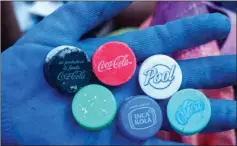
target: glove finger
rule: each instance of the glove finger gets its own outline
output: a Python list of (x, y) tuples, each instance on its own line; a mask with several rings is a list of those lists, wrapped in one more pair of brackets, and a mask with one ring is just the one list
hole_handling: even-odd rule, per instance
[[(181, 69), (182, 73), (182, 83), (180, 89), (188, 88), (201, 89), (212, 89), (221, 88), (234, 85), (236, 84), (236, 55), (225, 55), (221, 56), (215, 56), (205, 57), (197, 59), (191, 59), (179, 61), (177, 61)], [(137, 86), (137, 92), (140, 92), (141, 88)], [(138, 69), (139, 71), (140, 67), (138, 64), (137, 71)], [(138, 77), (138, 72), (137, 75)]]
[(137, 58), (138, 62), (142, 61), (146, 58), (152, 55), (157, 54), (168, 54), (172, 52), (189, 48), (206, 43), (212, 40), (220, 39), (225, 38), (228, 34), (230, 30), (230, 22), (226, 16), (217, 13), (215, 14), (206, 14), (192, 17), (188, 17), (167, 23), (168, 24), (155, 26), (142, 30), (129, 32), (119, 36), (109, 37), (106, 38), (88, 39), (83, 42), (89, 45), (83, 47), (85, 48), (87, 47), (94, 51), (101, 45), (106, 42), (111, 41), (120, 41), (128, 44), (133, 50)]
[(183, 77), (181, 88), (185, 88), (206, 89), (213, 89), (220, 88), (236, 84), (236, 55), (228, 55), (224, 56), (218, 56), (206, 57), (197, 59), (193, 59), (178, 61), (179, 64), (181, 68)]

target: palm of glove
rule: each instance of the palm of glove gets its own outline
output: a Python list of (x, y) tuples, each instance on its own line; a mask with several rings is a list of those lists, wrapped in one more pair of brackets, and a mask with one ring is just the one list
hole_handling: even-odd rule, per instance
[[(224, 37), (228, 34), (230, 27), (229, 21), (224, 16), (217, 14), (191, 17), (169, 23), (163, 26), (156, 26), (140, 31), (135, 31), (124, 35), (106, 38), (93, 38), (84, 40), (80, 40), (81, 36), (95, 26), (117, 14), (121, 9), (126, 7), (130, 3), (124, 2), (78, 2), (66, 4), (62, 7), (38, 24), (24, 36), (13, 46), (3, 53), (2, 60), (2, 140), (4, 143), (13, 142), (24, 144), (130, 144), (134, 143), (157, 144), (174, 144), (176, 143), (162, 141), (154, 138), (144, 142), (138, 142), (132, 141), (121, 135), (116, 126), (115, 120), (110, 126), (100, 131), (89, 131), (82, 128), (77, 124), (72, 115), (71, 108), (72, 97), (66, 97), (58, 93), (47, 84), (43, 74), (43, 62), (48, 52), (54, 48), (61, 45), (69, 45), (76, 46), (82, 49), (91, 57), (97, 48), (104, 43), (113, 40), (125, 42), (132, 48), (137, 58), (138, 63), (138, 67), (132, 79), (125, 84), (117, 87), (108, 87), (113, 93), (119, 106), (125, 98), (135, 95), (143, 94), (139, 86), (137, 78), (140, 63), (146, 58), (154, 54), (164, 53), (164, 54), (202, 44), (214, 39), (220, 39)], [(235, 84), (236, 80), (236, 67), (235, 60), (236, 56), (226, 56), (222, 57), (213, 57), (194, 60), (180, 61), (179, 63), (183, 73), (183, 77), (182, 88), (217, 88)], [(237, 105), (235, 101), (212, 101), (213, 110), (217, 112), (224, 112), (229, 109), (229, 112), (212, 118), (209, 124), (210, 128), (206, 128), (203, 132), (212, 132), (233, 129), (236, 125), (235, 119), (236, 111), (232, 109)], [(166, 118), (165, 109), (166, 101), (162, 101), (160, 104), (164, 113), (163, 130), (171, 130)], [(220, 127), (221, 119), (225, 119), (229, 117), (224, 126)], [(215, 121), (218, 118), (220, 122)], [(220, 102), (223, 102), (221, 107)], [(194, 67), (196, 64), (200, 65)]]

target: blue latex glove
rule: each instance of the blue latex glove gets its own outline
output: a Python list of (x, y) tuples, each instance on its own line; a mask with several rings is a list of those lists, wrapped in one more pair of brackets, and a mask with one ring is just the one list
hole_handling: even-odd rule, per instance
[[(161, 26), (155, 26), (147, 29), (132, 32), (119, 36), (104, 38), (93, 38), (84, 40), (80, 40), (81, 36), (102, 22), (108, 20), (130, 4), (130, 2), (70, 2), (62, 7), (39, 23), (21, 38), (11, 47), (2, 54), (2, 143), (33, 144), (156, 144), (169, 145), (178, 143), (164, 141), (154, 138), (144, 141), (139, 142), (133, 141), (123, 136), (118, 130), (115, 121), (108, 127), (100, 131), (88, 131), (82, 128), (77, 124), (72, 115), (71, 108), (72, 98), (66, 97), (58, 93), (49, 86), (46, 81), (43, 74), (43, 62), (48, 52), (54, 48), (61, 45), (69, 45), (76, 46), (84, 50), (90, 57), (100, 45), (108, 41), (115, 40), (127, 43), (134, 50), (138, 63), (138, 68), (133, 78), (127, 83), (121, 86), (110, 88), (116, 98), (118, 105), (127, 97), (136, 95), (143, 94), (138, 84), (137, 75), (139, 68), (139, 64), (146, 58), (152, 55), (162, 53), (166, 54), (171, 52), (196, 46), (210, 41), (214, 39), (221, 39), (227, 36), (230, 30), (230, 23), (227, 17), (219, 14), (214, 14), (190, 17), (171, 22)], [(183, 77), (182, 88), (218, 88), (236, 84), (236, 55), (231, 55), (187, 60), (178, 62), (183, 72)], [(222, 100), (211, 100), (212, 114), (209, 124), (201, 133), (217, 132), (236, 128), (236, 101)], [(165, 109), (168, 100), (160, 102), (163, 111), (164, 119), (162, 129), (172, 131), (167, 120)]]

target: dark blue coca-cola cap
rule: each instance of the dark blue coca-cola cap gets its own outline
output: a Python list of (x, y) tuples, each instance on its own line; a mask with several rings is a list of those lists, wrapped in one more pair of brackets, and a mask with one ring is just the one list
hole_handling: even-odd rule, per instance
[(118, 126), (121, 132), (122, 133), (129, 138), (133, 139), (134, 140), (145, 140), (155, 135), (159, 130), (161, 126), (162, 122), (162, 114), (159, 104), (151, 98), (147, 96), (141, 95), (140, 95), (128, 98), (124, 101), (120, 107), (118, 114), (117, 120)]
[(89, 60), (87, 55), (81, 49), (71, 46), (60, 46), (56, 48), (49, 52), (45, 60), (44, 67), (44, 74), (47, 81), (51, 86), (55, 88), (59, 91), (66, 94), (70, 94), (72, 95), (77, 92), (80, 88), (85, 86), (89, 84), (91, 77), (92, 72), (90, 60)]

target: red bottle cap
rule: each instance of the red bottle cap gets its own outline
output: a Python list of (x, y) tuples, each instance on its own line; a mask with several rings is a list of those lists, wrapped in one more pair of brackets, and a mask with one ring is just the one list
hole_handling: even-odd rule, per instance
[(92, 58), (93, 70), (96, 76), (99, 80), (105, 84), (113, 86), (117, 86), (122, 84), (128, 81), (133, 75), (135, 71), (136, 67), (136, 58), (133, 52), (129, 47), (127, 44), (119, 42), (108, 42), (99, 47), (99, 48), (95, 53)]

